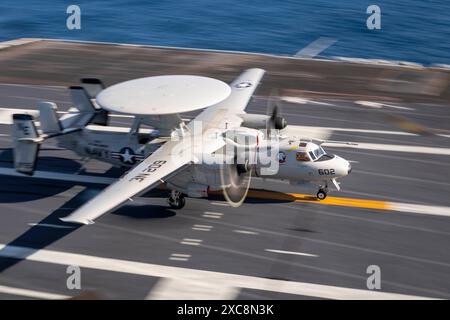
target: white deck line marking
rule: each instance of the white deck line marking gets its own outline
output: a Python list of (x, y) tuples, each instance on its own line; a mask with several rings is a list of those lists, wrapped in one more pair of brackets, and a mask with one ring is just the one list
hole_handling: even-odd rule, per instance
[(356, 102), (354, 103), (359, 105), (373, 108), (380, 109), (384, 107), (388, 107), (396, 109), (407, 110), (414, 111), (415, 109), (413, 108), (398, 106), (393, 105), (370, 101), (354, 101)]
[(221, 213), (205, 211), (203, 215), (201, 216), (208, 218), (220, 219), (223, 215), (223, 213)]
[(223, 214), (224, 213), (213, 212), (206, 211), (203, 213), (209, 215), (222, 216)]
[(66, 86), (48, 85), (43, 85), (25, 84), (21, 84), (5, 83), (1, 83), (0, 86), (4, 86), (23, 87), (30, 87), (35, 89), (52, 90), (63, 91), (67, 90), (67, 87)]
[(308, 58), (310, 59), (315, 57), (338, 41), (336, 39), (324, 37), (320, 37), (298, 51), (294, 56), (294, 57), (301, 58)]
[[(309, 296), (328, 299), (434, 299), (421, 296), (407, 295), (386, 292), (365, 290), (300, 282), (279, 280), (202, 270), (145, 263), (119, 259), (108, 258), (50, 250), (38, 250), (31, 248), (0, 245), (0, 256), (14, 258), (25, 258), (26, 260), (61, 265), (75, 265), (84, 268), (132, 274), (154, 277), (168, 278), (180, 283), (180, 281), (188, 281), (198, 285), (212, 285), (217, 290), (223, 290), (227, 288), (244, 288), (277, 292), (298, 295)], [(175, 299), (176, 295), (169, 298)]]
[(230, 205), (227, 203), (213, 202), (210, 203), (213, 205), (221, 206), (225, 206), (229, 207)]
[(383, 104), (384, 107), (395, 108), (393, 109), (407, 110), (414, 111), (417, 109), (407, 107), (399, 106), (392, 105), (388, 104)]
[(299, 252), (288, 251), (272, 249), (266, 249), (264, 250), (269, 252), (276, 253), (292, 255), (295, 255), (311, 257), (319, 257), (318, 255), (305, 253)]
[(28, 223), (29, 226), (36, 227), (48, 227), (52, 228), (69, 229), (73, 229), (74, 227), (69, 226), (57, 225), (53, 224), (37, 223)]
[(192, 230), (201, 231), (211, 231), (211, 229), (207, 228), (192, 227)]
[(173, 253), (169, 258), (169, 260), (180, 261), (188, 261), (191, 256), (190, 254), (183, 254)]
[(57, 300), (68, 299), (72, 297), (64, 295), (50, 293), (46, 292), (26, 289), (12, 287), (0, 285), (0, 293), (3, 293), (12, 295), (25, 297), (39, 299)]
[(259, 235), (259, 233), (257, 232), (245, 230), (233, 230), (233, 232), (238, 233), (252, 235)]
[(195, 242), (191, 242), (181, 241), (180, 244), (186, 245), (199, 246), (200, 244), (201, 243)]
[(238, 295), (240, 289), (229, 286), (225, 281), (215, 280), (215, 283), (209, 283), (188, 279), (175, 279), (161, 278), (156, 284), (146, 297), (146, 300), (210, 300), (230, 300), (235, 299)]
[(178, 261), (189, 261), (189, 260), (188, 258), (176, 257), (171, 257), (173, 256), (169, 257), (169, 260)]
[(181, 254), (173, 253), (172, 256), (185, 258), (189, 258), (192, 256), (189, 254)]
[(315, 101), (308, 99), (298, 97), (284, 96), (280, 98), (282, 99), (281, 100), (289, 103), (302, 104), (308, 104), (306, 103), (312, 104), (330, 106), (334, 106), (334, 104), (323, 102)]
[(203, 217), (208, 218), (220, 219), (222, 217), (220, 216), (208, 215), (204, 214)]
[(387, 202), (390, 210), (395, 211), (401, 212), (414, 213), (428, 215), (441, 216), (445, 216), (450, 217), (450, 207), (438, 206), (433, 206), (413, 204), (403, 203), (391, 202)]
[(207, 225), (194, 224), (194, 227), (203, 228), (209, 228), (209, 229), (213, 228), (213, 226)]
[(398, 152), (417, 153), (425, 154), (446, 155), (450, 155), (450, 148), (441, 148), (420, 146), (404, 145), (377, 144), (373, 143), (362, 143), (354, 141), (357, 145), (352, 145), (341, 143), (330, 143), (324, 142), (324, 146), (345, 148), (360, 149), (377, 150)]
[(212, 231), (210, 230), (214, 227), (213, 226), (207, 225), (194, 224), (194, 227), (193, 225), (192, 230), (201, 231)]
[(197, 239), (184, 238), (180, 243), (181, 244), (188, 245), (199, 246), (203, 240)]
[(298, 128), (302, 128), (306, 130), (315, 129), (319, 129), (333, 131), (351, 132), (366, 133), (379, 134), (394, 135), (413, 136), (417, 136), (417, 134), (407, 132), (399, 131), (378, 130), (366, 129), (347, 128), (329, 127), (325, 127), (305, 126), (292, 126)]
[(107, 185), (112, 183), (118, 179), (98, 176), (86, 175), (77, 175), (69, 173), (62, 173), (46, 171), (35, 171), (34, 175), (30, 177), (19, 173), (12, 168), (0, 168), (0, 175), (4, 175), (21, 177), (30, 178), (39, 178), (46, 179), (67, 181), (74, 182), (94, 183), (103, 184)]

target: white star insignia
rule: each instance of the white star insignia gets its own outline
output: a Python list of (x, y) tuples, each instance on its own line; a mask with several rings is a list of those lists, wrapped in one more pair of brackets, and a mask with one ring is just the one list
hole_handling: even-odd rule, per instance
[(122, 158), (124, 163), (133, 163), (134, 161), (134, 155), (129, 153), (129, 149), (126, 149), (125, 152), (120, 154), (120, 155)]

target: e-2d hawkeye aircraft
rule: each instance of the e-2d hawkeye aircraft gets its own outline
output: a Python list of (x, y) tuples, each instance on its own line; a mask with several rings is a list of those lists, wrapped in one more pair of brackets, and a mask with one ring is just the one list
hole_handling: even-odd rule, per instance
[[(38, 130), (32, 114), (13, 114), (14, 165), (17, 171), (29, 175), (33, 174), (40, 145), (49, 138), (55, 138), (59, 146), (73, 151), (83, 157), (96, 159), (118, 166), (126, 167), (130, 170), (95, 197), (61, 220), (81, 224), (92, 224), (96, 218), (114, 210), (133, 197), (143, 194), (163, 183), (171, 190), (167, 201), (172, 208), (179, 209), (185, 205), (185, 197), (207, 197), (209, 191), (222, 191), (226, 199), (234, 206), (240, 205), (247, 195), (252, 174), (263, 176), (265, 168), (271, 179), (287, 180), (293, 183), (312, 183), (319, 186), (317, 197), (320, 201), (326, 198), (330, 182), (340, 191), (337, 179), (349, 175), (351, 168), (349, 162), (339, 156), (325, 152), (320, 143), (313, 140), (304, 140), (289, 133), (286, 120), (280, 116), (278, 108), (274, 108), (269, 114), (249, 114), (244, 111), (265, 72), (261, 69), (250, 69), (245, 71), (229, 85), (221, 81), (205, 77), (185, 75), (156, 76), (127, 81), (107, 88), (98, 79), (84, 79), (81, 86), (69, 88), (75, 106), (58, 119), (56, 104), (49, 102), (42, 102), (38, 105), (40, 125)], [(133, 115), (134, 120), (129, 132), (119, 132), (108, 126), (109, 112)], [(272, 169), (258, 160), (249, 161), (261, 147), (275, 152), (276, 169)], [(181, 118), (180, 114), (204, 108), (193, 120), (187, 122)], [(220, 161), (211, 163), (202, 159), (220, 156)], [(248, 154), (240, 164), (236, 155)], [(236, 153), (229, 154), (230, 146)], [(145, 130), (144, 125), (153, 128)]]

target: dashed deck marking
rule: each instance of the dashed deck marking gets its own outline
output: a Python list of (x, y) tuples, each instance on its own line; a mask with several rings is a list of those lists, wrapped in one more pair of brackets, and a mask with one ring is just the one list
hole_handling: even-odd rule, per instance
[(180, 243), (186, 245), (188, 245), (199, 246), (203, 240), (197, 239), (184, 238)]
[(190, 259), (191, 255), (187, 254), (183, 254), (173, 253), (169, 258), (169, 260), (178, 261), (188, 261)]
[(233, 230), (233, 232), (242, 234), (255, 235), (259, 235), (259, 233), (257, 232), (245, 230)]
[(275, 253), (286, 254), (291, 255), (295, 255), (311, 257), (318, 257), (318, 255), (306, 253), (298, 252), (288, 251), (272, 249), (265, 249), (265, 251)]

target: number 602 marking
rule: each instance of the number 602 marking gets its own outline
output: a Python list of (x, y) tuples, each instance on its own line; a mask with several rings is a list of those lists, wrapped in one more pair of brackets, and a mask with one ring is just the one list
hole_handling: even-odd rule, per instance
[(335, 173), (335, 169), (319, 169), (318, 171), (319, 175), (334, 175)]

